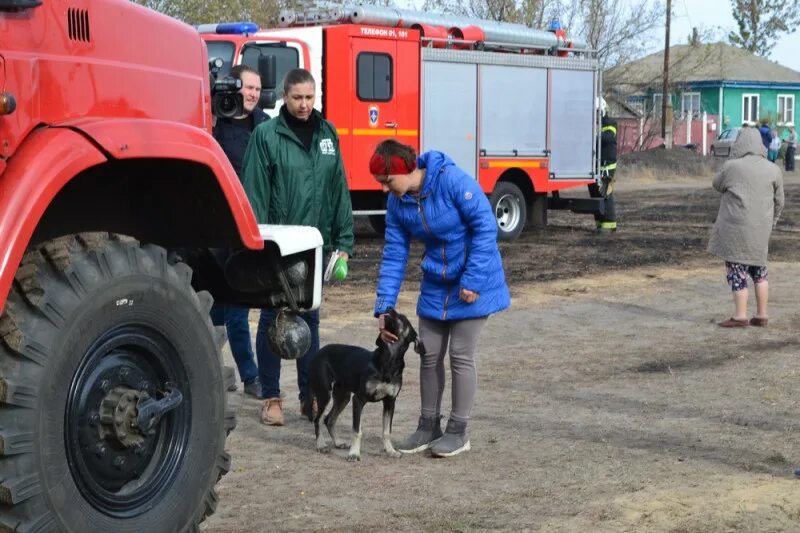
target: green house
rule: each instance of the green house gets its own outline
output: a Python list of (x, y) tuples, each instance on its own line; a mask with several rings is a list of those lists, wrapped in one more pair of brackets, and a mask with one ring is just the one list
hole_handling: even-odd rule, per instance
[[(723, 43), (674, 46), (670, 48), (669, 87), (675, 119), (697, 118), (704, 112), (720, 126), (720, 130), (748, 123), (752, 125), (766, 118), (771, 126), (783, 131), (787, 125), (795, 125), (800, 104), (800, 73), (770, 60)], [(625, 102), (644, 116), (650, 116), (659, 122), (661, 118), (664, 54), (659, 52), (608, 70), (604, 76), (605, 92)]]

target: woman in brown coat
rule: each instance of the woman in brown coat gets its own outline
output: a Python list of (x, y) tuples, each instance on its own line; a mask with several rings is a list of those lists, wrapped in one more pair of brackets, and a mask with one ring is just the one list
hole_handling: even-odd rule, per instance
[[(718, 324), (723, 327), (766, 326), (768, 321), (767, 307), (768, 293), (767, 264), (768, 244), (772, 229), (776, 224), (784, 204), (783, 182), (781, 169), (766, 159), (767, 152), (757, 129), (741, 129), (731, 151), (731, 159), (725, 163), (713, 181), (713, 187), (722, 194), (719, 211), (712, 230), (708, 248), (709, 252), (725, 260), (728, 282), (732, 289), (735, 312), (731, 318)], [(748, 289), (747, 284), (748, 275), (754, 280), (757, 308), (755, 316), (748, 321), (747, 312)]]

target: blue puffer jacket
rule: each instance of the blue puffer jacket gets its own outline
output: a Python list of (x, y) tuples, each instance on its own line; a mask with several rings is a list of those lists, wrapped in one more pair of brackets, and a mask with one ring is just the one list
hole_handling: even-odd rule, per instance
[[(417, 306), (417, 314), (425, 318), (439, 320), (456, 320), (483, 317), (510, 307), (510, 297), (496, 240), (497, 226), (487, 198), (477, 182), (456, 166), (450, 158), (441, 152), (431, 151), (418, 157), (418, 167), (426, 169), (422, 190), (418, 197), (407, 194), (400, 198), (389, 194), (387, 205), (385, 244), (377, 288), (375, 311), (376, 316), (395, 304), (403, 280), (411, 239), (419, 239), (424, 243), (425, 251), (421, 264), (422, 273), (421, 290)], [(470, 305), (458, 298), (461, 287), (476, 292), (480, 297)]]

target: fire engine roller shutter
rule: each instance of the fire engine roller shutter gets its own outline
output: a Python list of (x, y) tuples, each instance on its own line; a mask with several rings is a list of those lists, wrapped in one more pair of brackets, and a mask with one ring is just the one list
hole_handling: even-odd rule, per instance
[(422, 128), (421, 143), (422, 151), (437, 150), (448, 154), (458, 166), (473, 177), (477, 176), (477, 111), (476, 107), (477, 77), (477, 65), (430, 61), (423, 64), (422, 93)]
[(480, 128), (479, 147), (488, 157), (499, 156), (541, 157), (545, 156), (547, 137), (547, 70), (543, 68), (527, 68), (512, 66), (490, 65), (481, 65), (479, 70), (480, 86)]
[[(465, 68), (456, 70), (455, 66), (499, 65), (547, 70), (551, 77), (549, 90), (550, 130), (551, 170), (557, 178), (586, 178), (592, 175), (594, 143), (593, 111), (599, 66), (597, 60), (589, 57), (565, 57), (444, 49), (422, 48), (423, 70), (423, 120), (422, 149), (440, 149), (454, 152), (450, 155), (466, 170), (473, 172), (475, 155), (465, 153), (470, 149), (485, 148), (477, 143), (467, 143), (462, 139), (463, 135), (455, 126), (462, 120), (472, 120), (475, 109), (473, 88), (477, 82), (477, 70)], [(482, 95), (483, 101), (495, 108), (517, 109), (519, 99), (532, 89), (521, 84), (518, 97), (505, 102), (497, 95)], [(533, 116), (528, 118), (536, 123), (542, 118)], [(445, 72), (444, 64), (455, 68)], [(449, 131), (440, 131), (444, 123)], [(476, 123), (476, 127), (484, 128), (483, 123)], [(526, 119), (520, 115), (516, 122)], [(447, 80), (448, 75), (456, 78)]]
[(552, 69), (551, 76), (551, 153), (550, 171), (555, 174), (555, 178), (585, 178), (593, 174), (593, 163), (592, 159), (594, 140), (593, 130), (595, 93), (593, 72), (569, 71)]

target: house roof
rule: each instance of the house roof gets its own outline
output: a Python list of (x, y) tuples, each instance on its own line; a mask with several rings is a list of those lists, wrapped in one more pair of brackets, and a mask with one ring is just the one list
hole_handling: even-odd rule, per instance
[(605, 98), (608, 108), (607, 115), (616, 119), (623, 118), (639, 118), (641, 114), (625, 102), (613, 95), (606, 95)]
[[(718, 85), (728, 82), (747, 82), (757, 84), (797, 84), (800, 90), (800, 73), (770, 60), (753, 54), (746, 50), (720, 42), (697, 45), (678, 45), (670, 47), (670, 82), (674, 84), (686, 84), (708, 82), (719, 82)], [(663, 51), (646, 56), (641, 59), (617, 66), (605, 72), (605, 86), (627, 85), (641, 86), (660, 86), (662, 77), (664, 58)]]

